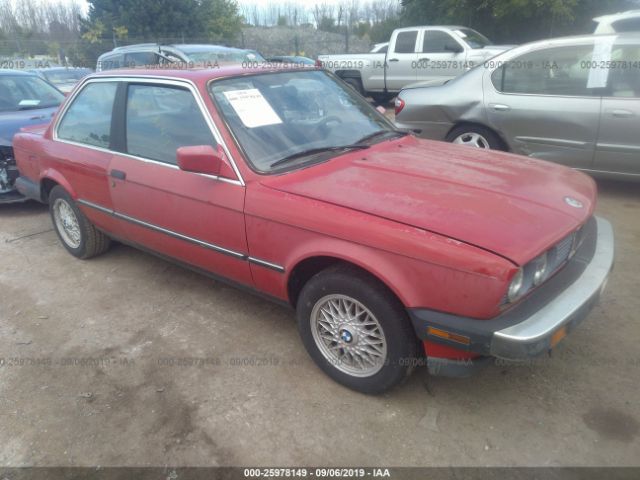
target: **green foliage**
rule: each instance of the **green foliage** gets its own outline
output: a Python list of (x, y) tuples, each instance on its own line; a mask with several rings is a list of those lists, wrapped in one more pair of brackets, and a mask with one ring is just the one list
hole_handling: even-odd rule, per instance
[(415, 25), (458, 24), (474, 28), (497, 42), (506, 43), (519, 43), (549, 37), (593, 32), (592, 18), (602, 14), (618, 12), (638, 6), (633, 0), (403, 0), (402, 21), (404, 25)]

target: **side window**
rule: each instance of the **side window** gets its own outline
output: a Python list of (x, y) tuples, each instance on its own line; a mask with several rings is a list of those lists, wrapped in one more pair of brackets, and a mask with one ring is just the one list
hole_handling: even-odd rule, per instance
[(153, 52), (134, 52), (125, 54), (125, 63), (127, 67), (146, 66), (153, 65), (157, 65), (159, 62), (159, 58), (157, 54)]
[(133, 84), (128, 85), (126, 113), (126, 146), (128, 154), (176, 165), (176, 149), (183, 146), (216, 145), (214, 138), (191, 92), (179, 87)]
[(385, 45), (385, 46), (379, 49), (377, 53), (387, 53), (388, 49), (388, 45)]
[(640, 16), (635, 18), (631, 18), (619, 20), (613, 23), (612, 26), (615, 32), (621, 33), (628, 32), (640, 32)]
[(509, 61), (492, 73), (492, 82), (496, 89), (504, 93), (575, 96), (589, 96), (593, 94), (593, 90), (587, 87), (591, 70), (588, 65), (592, 58), (593, 45), (581, 45), (579, 46), (556, 47), (528, 53)]
[(457, 42), (448, 34), (445, 32), (432, 30), (430, 31), (425, 31), (423, 40), (422, 51), (424, 53), (441, 53), (452, 52), (457, 48), (461, 48)]
[(640, 98), (640, 45), (618, 45), (613, 47), (611, 54), (611, 67), (608, 72), (608, 91), (610, 95), (614, 97), (633, 98)]
[(117, 54), (113, 55), (103, 58), (100, 62), (100, 66), (101, 70), (108, 70), (120, 68), (123, 66), (123, 54)]
[(117, 82), (96, 82), (87, 84), (75, 98), (70, 106), (66, 111), (57, 128), (57, 136), (62, 139), (109, 149), (112, 110), (117, 87)]
[(411, 31), (401, 32), (397, 35), (396, 40), (394, 52), (397, 53), (415, 53), (415, 46), (417, 38), (418, 31)]

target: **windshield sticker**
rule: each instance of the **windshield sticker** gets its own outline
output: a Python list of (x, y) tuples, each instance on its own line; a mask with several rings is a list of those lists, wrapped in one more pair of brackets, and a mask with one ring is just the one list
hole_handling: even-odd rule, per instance
[(587, 86), (588, 89), (597, 88), (606, 88), (610, 69), (609, 63), (611, 61), (613, 45), (617, 38), (618, 37), (608, 37), (610, 38), (599, 39), (596, 43), (593, 52), (591, 66), (594, 68), (590, 68)]
[(24, 99), (20, 101), (18, 105), (21, 106), (36, 106), (40, 104), (40, 100), (36, 99)]
[(224, 92), (225, 96), (246, 127), (253, 128), (283, 123), (280, 118), (258, 89), (237, 90)]

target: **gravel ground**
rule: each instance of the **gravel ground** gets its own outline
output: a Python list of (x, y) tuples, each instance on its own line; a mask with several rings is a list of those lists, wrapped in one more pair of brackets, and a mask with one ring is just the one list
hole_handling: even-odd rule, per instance
[(638, 392), (640, 344), (638, 273), (640, 269), (640, 186), (601, 181), (598, 213), (612, 221), (617, 237), (617, 264), (603, 299), (582, 326), (560, 344), (552, 357), (528, 366), (492, 366), (469, 379), (431, 378), (421, 369), (404, 386), (382, 397), (362, 396), (334, 383), (312, 364), (298, 339), (293, 312), (120, 244), (105, 255), (87, 262), (74, 259), (58, 244), (45, 207), (34, 203), (0, 207), (0, 359), (0, 466), (136, 465), (352, 465), (475, 466), (638, 465), (640, 408)]

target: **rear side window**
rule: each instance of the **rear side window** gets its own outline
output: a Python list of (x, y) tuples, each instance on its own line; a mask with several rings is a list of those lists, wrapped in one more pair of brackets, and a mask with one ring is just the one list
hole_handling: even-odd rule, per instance
[(115, 69), (123, 67), (123, 62), (124, 58), (122, 54), (117, 54), (115, 55), (111, 55), (104, 58), (98, 62), (98, 70), (108, 70)]
[(153, 65), (157, 65), (159, 62), (159, 58), (157, 54), (153, 52), (134, 52), (130, 53), (127, 53), (125, 57), (125, 63), (127, 67), (146, 66)]
[(95, 82), (87, 84), (75, 98), (70, 106), (66, 111), (58, 126), (57, 133), (58, 138), (103, 148), (109, 148), (111, 120), (113, 107), (117, 86), (117, 82)]
[(450, 35), (445, 32), (432, 30), (434, 31), (425, 31), (424, 36), (422, 50), (423, 53), (442, 53), (454, 51), (457, 48), (461, 48), (455, 40)]
[(594, 45), (581, 45), (578, 46), (557, 47), (530, 52), (507, 62), (491, 74), (492, 82), (497, 90), (504, 93), (570, 96), (589, 96), (593, 95), (593, 89), (587, 87), (591, 70), (589, 66), (592, 59)]
[(189, 90), (178, 87), (166, 86), (132, 84), (128, 86), (126, 113), (126, 143), (127, 153), (137, 156), (170, 164), (176, 164), (176, 149), (183, 146), (216, 145), (214, 138), (192, 94)]
[(631, 18), (619, 20), (611, 24), (613, 28), (617, 33), (632, 32), (640, 32), (640, 16), (635, 18)]
[(415, 46), (417, 38), (418, 31), (413, 31), (401, 32), (397, 35), (396, 39), (395, 50), (394, 48), (395, 53), (415, 53)]

